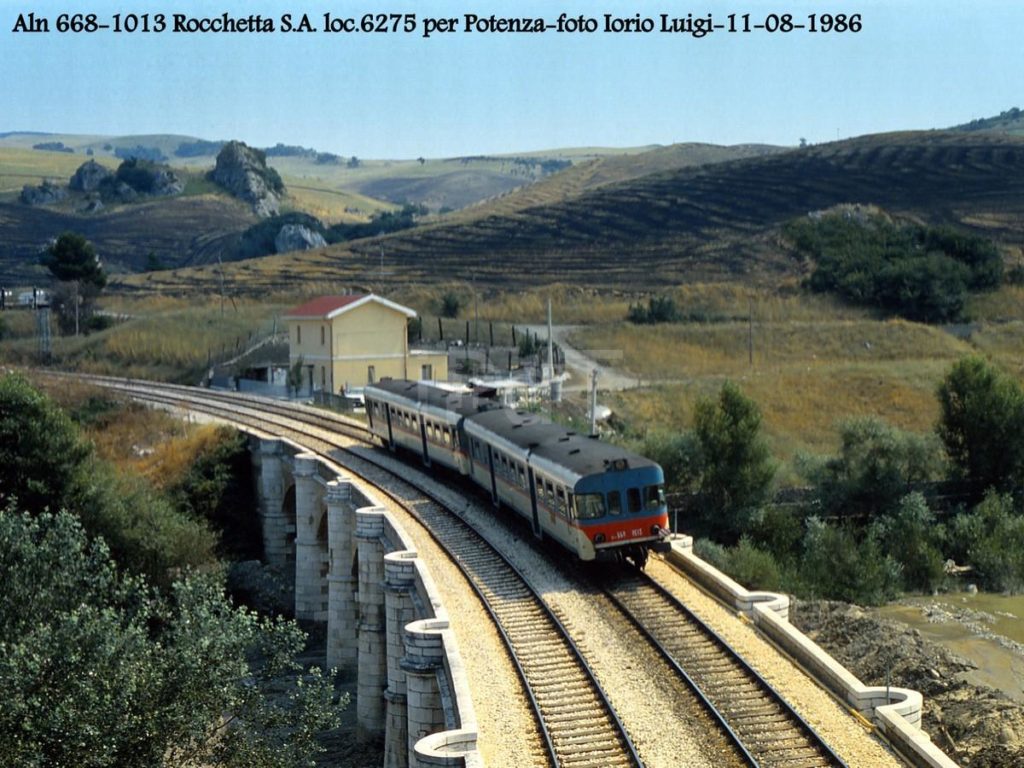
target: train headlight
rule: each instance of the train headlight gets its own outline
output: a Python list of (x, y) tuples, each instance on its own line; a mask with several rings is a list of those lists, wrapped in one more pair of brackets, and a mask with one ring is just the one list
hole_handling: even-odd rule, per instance
[(604, 543), (606, 537), (603, 533), (599, 533), (595, 535), (593, 540), (594, 544), (600, 544)]
[(653, 524), (651, 528), (651, 534), (655, 536), (663, 536), (668, 534), (668, 531), (664, 529), (657, 524)]

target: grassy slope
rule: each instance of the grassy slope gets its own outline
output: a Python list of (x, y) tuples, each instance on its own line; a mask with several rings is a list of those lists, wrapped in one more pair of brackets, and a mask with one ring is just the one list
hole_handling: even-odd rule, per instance
[[(313, 282), (389, 287), (411, 282), (434, 282), (473, 277), (478, 285), (510, 288), (561, 282), (635, 289), (722, 279), (773, 283), (800, 270), (778, 246), (778, 226), (791, 218), (844, 202), (875, 203), (893, 212), (929, 221), (966, 225), (1003, 243), (1011, 254), (1019, 254), (1024, 240), (1024, 140), (1002, 136), (930, 132), (873, 136), (760, 157), (651, 174), (627, 182), (603, 185), (564, 201), (494, 215), (484, 206), (466, 220), (423, 227), (384, 238), (300, 255), (275, 257), (235, 268), (229, 276), (235, 291), (261, 292), (295, 284), (297, 274)], [(207, 290), (214, 275), (208, 271), (164, 275), (151, 286), (180, 291)], [(380, 244), (385, 251), (385, 275), (380, 275)]]

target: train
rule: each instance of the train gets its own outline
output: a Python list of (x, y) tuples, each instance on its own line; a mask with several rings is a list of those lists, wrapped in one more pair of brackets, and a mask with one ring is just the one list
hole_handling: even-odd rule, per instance
[(670, 548), (663, 470), (658, 464), (638, 454), (560, 426), (537, 414), (499, 404), (492, 388), (458, 389), (425, 382), (385, 379), (364, 388), (365, 408), (371, 432), (390, 450), (415, 454), (427, 467), (441, 466), (465, 476), (489, 495), (494, 507), (506, 506), (527, 520), (535, 537), (552, 540), (582, 561), (625, 561), (643, 569), (651, 551), (665, 552)]

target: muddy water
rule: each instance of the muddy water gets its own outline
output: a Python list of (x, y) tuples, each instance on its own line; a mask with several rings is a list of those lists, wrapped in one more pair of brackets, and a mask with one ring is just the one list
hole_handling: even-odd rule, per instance
[(972, 661), (978, 669), (962, 674), (966, 681), (1002, 690), (1017, 701), (1024, 702), (1024, 596), (1008, 596), (988, 594), (947, 594), (934, 597), (910, 597), (877, 610), (879, 615), (904, 622), (918, 629), (923, 636)]

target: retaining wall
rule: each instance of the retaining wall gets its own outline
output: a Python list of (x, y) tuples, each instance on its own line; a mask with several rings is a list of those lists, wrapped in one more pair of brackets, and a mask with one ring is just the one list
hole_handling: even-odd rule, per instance
[(747, 616), (763, 634), (804, 668), (834, 695), (873, 724), (896, 748), (904, 758), (920, 768), (957, 768), (957, 764), (931, 742), (930, 737), (920, 727), (923, 698), (919, 692), (904, 688), (867, 686), (788, 621), (789, 609), (789, 596), (772, 593), (749, 591), (692, 553), (692, 537), (678, 536), (673, 540), (668, 559), (719, 600)]

